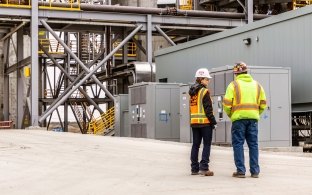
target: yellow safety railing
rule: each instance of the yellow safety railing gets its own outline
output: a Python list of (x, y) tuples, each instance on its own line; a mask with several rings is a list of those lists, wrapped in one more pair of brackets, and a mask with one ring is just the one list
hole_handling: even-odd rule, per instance
[(31, 0), (1, 0), (0, 7), (10, 7), (25, 8), (30, 8), (31, 6)]
[[(135, 43), (133, 42), (128, 42), (127, 49), (128, 47), (128, 57), (136, 57), (137, 55), (137, 47)], [(119, 57), (121, 57), (123, 54), (122, 48), (120, 49), (116, 52), (114, 56)], [(113, 43), (114, 48), (118, 46), (120, 42), (114, 42), (114, 45)]]
[[(45, 0), (41, 1), (39, 0), (39, 2), (42, 2), (42, 5), (39, 6), (40, 9), (45, 9), (60, 10), (75, 11), (79, 11), (80, 9), (80, 0), (68, 0), (62, 1), (60, 0), (59, 2), (56, 0)], [(57, 4), (52, 4), (55, 3), (56, 3), (57, 1)]]
[[(81, 5), (80, 0), (58, 0), (40, 0), (38, 1), (39, 5), (39, 9), (45, 9), (58, 10), (75, 11), (79, 11), (81, 10), (80, 5)], [(7, 7), (26, 8), (30, 8), (31, 6), (31, 0), (0, 0), (0, 7)]]
[(99, 117), (93, 120), (89, 123), (88, 133), (93, 134), (102, 135), (109, 129), (114, 128), (115, 122), (115, 118), (114, 107), (112, 107), (104, 113)]
[[(60, 44), (57, 40), (53, 39), (49, 39), (43, 38), (45, 39), (39, 39), (39, 43), (47, 50), (48, 50), (50, 54), (62, 54), (64, 53), (64, 49), (62, 45), (60, 45)], [(44, 53), (43, 50), (39, 50), (38, 53), (40, 54)]]
[(180, 9), (183, 10), (192, 10), (193, 8), (193, 4), (192, 0), (180, 0)]
[(302, 0), (295, 0), (291, 1), (293, 2), (293, 10), (297, 9), (298, 8), (303, 7), (307, 5), (311, 5), (312, 4), (312, 0), (300, 1)]

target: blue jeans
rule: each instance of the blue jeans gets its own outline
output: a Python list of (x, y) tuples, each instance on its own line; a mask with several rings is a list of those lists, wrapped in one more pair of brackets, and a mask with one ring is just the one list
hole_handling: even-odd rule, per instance
[[(197, 172), (200, 170), (207, 171), (209, 168), (209, 164), (208, 166), (209, 160), (211, 147), (212, 135), (212, 127), (210, 126), (206, 126), (204, 127), (198, 127), (200, 128), (194, 127), (192, 128), (193, 136), (193, 143), (191, 153), (191, 171), (193, 172)], [(199, 150), (202, 139), (203, 139), (203, 145), (202, 158), (199, 164), (198, 159)]]
[(249, 155), (250, 173), (253, 174), (259, 174), (260, 170), (258, 162), (259, 155), (258, 146), (258, 124), (257, 120), (251, 119), (242, 119), (244, 120), (240, 120), (233, 122), (232, 127), (232, 142), (234, 153), (234, 159), (237, 170), (237, 172), (244, 173), (245, 175), (246, 170), (244, 162), (244, 149), (243, 147), (245, 138), (249, 149)]

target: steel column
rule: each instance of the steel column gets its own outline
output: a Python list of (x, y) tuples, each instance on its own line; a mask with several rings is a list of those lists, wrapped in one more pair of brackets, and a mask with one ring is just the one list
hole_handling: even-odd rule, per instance
[[(153, 59), (152, 43), (152, 17), (151, 15), (147, 15), (147, 23), (146, 27), (147, 25), (146, 40), (147, 56), (147, 61), (150, 65), (151, 67), (152, 68), (150, 69), (153, 70), (152, 65), (153, 61), (152, 57)], [(150, 77), (152, 81), (152, 76), (153, 72), (151, 71), (151, 77)]]
[[(68, 103), (66, 100), (64, 103), (64, 132), (68, 132)], [(64, 76), (65, 76), (65, 72), (68, 73), (70, 73), (70, 54), (67, 54), (66, 58), (63, 60), (67, 60), (66, 63), (64, 61), (65, 69)], [(68, 32), (64, 32), (64, 40), (67, 44), (68, 46), (70, 43), (70, 34)], [(65, 77), (64, 78), (64, 88), (67, 88), (69, 84), (69, 77)]]
[[(23, 72), (23, 68), (17, 68), (16, 72), (17, 76), (17, 101), (16, 120), (16, 128), (21, 129), (22, 127), (24, 111), (24, 91), (25, 91), (24, 87), (24, 83), (23, 76), (24, 78)], [(24, 51), (23, 36), (23, 28), (22, 28), (17, 31), (17, 46), (18, 44), (17, 51), (17, 62), (21, 61), (24, 57), (23, 55)]]
[[(9, 106), (10, 108), (9, 101), (10, 96), (9, 92), (10, 90), (9, 80), (9, 76), (8, 74), (4, 74), (4, 81), (3, 98), (3, 117), (5, 121), (9, 120)], [(8, 39), (6, 39), (3, 44), (4, 52), (4, 69), (9, 67), (9, 58), (10, 40)]]
[(60, 97), (57, 99), (57, 103), (44, 113), (43, 114), (40, 118), (40, 122), (42, 122), (48, 116), (61, 104), (76, 90), (89, 78), (108, 60), (109, 59), (126, 43), (131, 39), (131, 37), (135, 35), (143, 26), (144, 25), (140, 25), (128, 35), (125, 40), (124, 40), (105, 57), (95, 68), (91, 71), (82, 79), (80, 81), (78, 84), (74, 85), (76, 83), (74, 83), (69, 86), (71, 89), (64, 97)]
[(36, 3), (32, 3), (31, 8), (31, 122), (31, 126), (37, 126), (39, 125), (38, 121), (39, 115), (39, 96), (38, 92), (39, 86), (38, 82), (39, 74), (38, 76), (39, 71), (38, 62), (38, 4)]
[(253, 0), (248, 0), (247, 4), (248, 18), (248, 24), (252, 23), (253, 21)]
[[(126, 43), (123, 47), (122, 51), (123, 53), (122, 60), (123, 64), (127, 64), (128, 62), (128, 43)], [(127, 30), (125, 27), (123, 30), (123, 40), (126, 36), (127, 38)]]

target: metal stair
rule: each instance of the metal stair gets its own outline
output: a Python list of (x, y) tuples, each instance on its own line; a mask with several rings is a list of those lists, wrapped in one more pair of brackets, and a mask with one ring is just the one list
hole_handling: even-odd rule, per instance
[(88, 133), (92, 134), (108, 136), (114, 135), (115, 131), (114, 132), (115, 120), (115, 116), (114, 107), (111, 108), (107, 110), (108, 111), (104, 113), (99, 117), (97, 118), (92, 120), (89, 124)]

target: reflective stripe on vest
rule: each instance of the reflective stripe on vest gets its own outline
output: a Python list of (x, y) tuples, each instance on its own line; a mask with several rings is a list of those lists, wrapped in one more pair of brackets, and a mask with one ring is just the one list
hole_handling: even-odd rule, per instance
[[(190, 118), (191, 120), (191, 124), (205, 124), (209, 123), (209, 121), (206, 116), (202, 102), (203, 100), (204, 95), (209, 91), (203, 87), (202, 89), (200, 89), (197, 96), (194, 96), (194, 98), (197, 97), (196, 101), (196, 105), (192, 105), (191, 103), (191, 114)], [(194, 102), (194, 99), (193, 100)]]
[(241, 103), (241, 91), (239, 83), (237, 81), (233, 81), (234, 89), (235, 93), (234, 96), (236, 100), (235, 102), (236, 104), (235, 106), (234, 104), (231, 111), (233, 112), (241, 110), (259, 110), (259, 102), (261, 87), (259, 83), (257, 83), (257, 91), (255, 103)]

